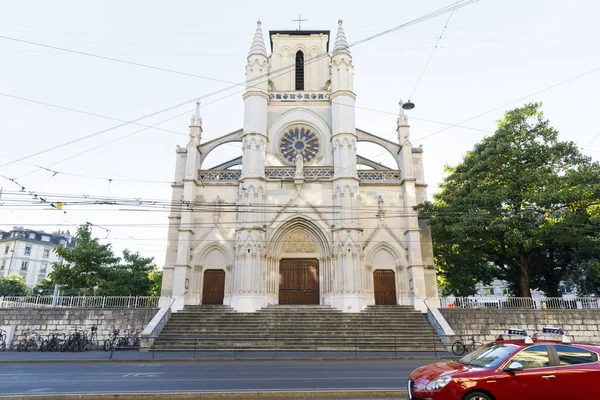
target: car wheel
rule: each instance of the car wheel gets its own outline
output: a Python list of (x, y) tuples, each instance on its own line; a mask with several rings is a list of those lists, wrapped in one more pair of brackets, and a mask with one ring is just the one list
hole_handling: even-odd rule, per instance
[(469, 393), (463, 397), (463, 400), (494, 400), (490, 396), (484, 393), (480, 392), (471, 392)]

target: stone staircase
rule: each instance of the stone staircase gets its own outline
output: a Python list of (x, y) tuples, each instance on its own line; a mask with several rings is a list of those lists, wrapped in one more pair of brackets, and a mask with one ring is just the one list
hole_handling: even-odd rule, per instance
[(344, 313), (325, 305), (272, 305), (253, 313), (238, 313), (228, 306), (218, 305), (202, 305), (198, 306), (186, 306), (183, 310), (173, 314), (154, 345), (156, 351), (228, 351), (237, 350), (244, 351), (354, 351), (441, 351), (442, 344), (427, 319), (426, 315), (414, 310), (412, 306), (368, 306), (365, 311), (358, 313)]

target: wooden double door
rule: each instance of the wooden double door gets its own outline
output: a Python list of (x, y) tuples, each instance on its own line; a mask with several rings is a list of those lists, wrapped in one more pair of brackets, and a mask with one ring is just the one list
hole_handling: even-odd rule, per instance
[(395, 274), (393, 270), (374, 270), (374, 287), (375, 305), (397, 305), (396, 292)]
[(223, 304), (225, 288), (225, 271), (221, 270), (205, 270), (203, 279), (202, 304)]
[(315, 259), (282, 259), (280, 262), (280, 275), (279, 304), (320, 304), (319, 277), (319, 262)]

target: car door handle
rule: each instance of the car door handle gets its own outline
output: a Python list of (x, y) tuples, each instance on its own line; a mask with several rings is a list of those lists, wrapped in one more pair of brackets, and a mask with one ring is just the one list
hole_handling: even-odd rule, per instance
[(551, 379), (555, 379), (555, 375), (545, 375), (547, 376), (542, 376), (542, 379), (546, 379), (547, 380)]

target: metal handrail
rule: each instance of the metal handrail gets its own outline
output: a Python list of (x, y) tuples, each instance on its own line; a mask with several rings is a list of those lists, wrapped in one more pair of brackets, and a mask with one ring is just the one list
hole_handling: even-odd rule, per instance
[(47, 296), (8, 296), (0, 297), (0, 308), (26, 308), (53, 307), (54, 303), (58, 307), (97, 308), (157, 308), (161, 297), (159, 296), (59, 296), (53, 304), (55, 296), (49, 295)]
[(519, 309), (600, 309), (600, 297), (576, 297), (572, 298), (556, 297), (540, 297), (536, 298), (524, 297), (494, 296), (481, 296), (459, 297), (448, 296), (439, 298), (441, 308), (496, 308)]

